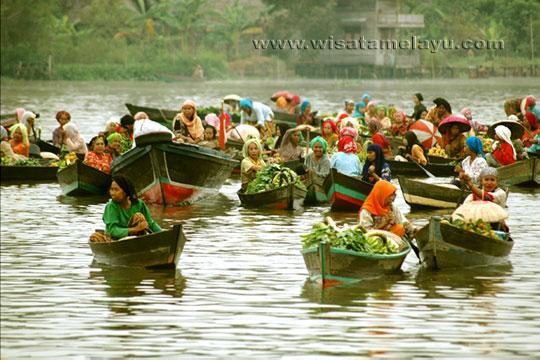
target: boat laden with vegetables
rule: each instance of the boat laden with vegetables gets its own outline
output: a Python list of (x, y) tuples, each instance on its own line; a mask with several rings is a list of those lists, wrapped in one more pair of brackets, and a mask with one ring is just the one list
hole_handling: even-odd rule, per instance
[(245, 192), (240, 191), (237, 193), (241, 202), (242, 206), (252, 208), (288, 209), (286, 210), (298, 209), (302, 204), (307, 193), (307, 190), (297, 174), (292, 170), (279, 164), (271, 164), (258, 172), (255, 179), (250, 182)]
[(15, 162), (8, 161), (6, 158), (2, 158), (2, 163), (0, 167), (0, 174), (1, 182), (18, 183), (18, 184), (32, 182), (55, 182), (58, 168), (55, 164), (48, 160), (42, 159), (36, 159), (32, 158), (24, 160), (20, 160)]
[(338, 228), (332, 219), (327, 217), (324, 223), (319, 223), (314, 225), (310, 234), (302, 235), (303, 241), (302, 254), (311, 280), (320, 283), (323, 287), (327, 287), (360, 281), (367, 276), (377, 276), (382, 274), (398, 272), (411, 248), (410, 244), (405, 240), (392, 233), (381, 230), (374, 230), (368, 231), (359, 225), (350, 227)]

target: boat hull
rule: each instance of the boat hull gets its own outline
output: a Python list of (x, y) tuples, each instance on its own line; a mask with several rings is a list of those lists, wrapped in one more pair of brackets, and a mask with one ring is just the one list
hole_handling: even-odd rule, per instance
[(295, 210), (301, 207), (308, 192), (295, 184), (289, 184), (289, 185), (279, 188), (267, 191), (251, 194), (247, 194), (240, 192), (237, 193), (243, 207), (250, 208), (261, 208), (281, 210)]
[[(399, 176), (397, 175), (412, 177), (429, 177), (416, 163), (408, 161), (408, 162), (403, 161), (387, 160), (393, 176)], [(429, 163), (422, 167), (432, 174), (437, 177), (450, 177), (455, 175), (454, 170), (454, 166), (447, 164), (429, 164)]]
[(308, 174), (305, 180), (304, 179), (304, 184), (308, 191), (304, 203), (306, 205), (314, 205), (327, 204), (328, 202), (326, 194), (324, 190), (324, 182), (325, 178), (315, 174)]
[(431, 217), (429, 224), (420, 229), (416, 235), (417, 242), (420, 253), (421, 261), (425, 267), (432, 269), (459, 268), (474, 266), (492, 265), (504, 263), (508, 261), (508, 256), (513, 248), (513, 241), (494, 239), (447, 224), (441, 224), (440, 217)]
[(74, 164), (70, 165), (65, 168), (58, 171), (57, 176), (63, 195), (72, 196), (97, 195), (107, 195), (111, 182), (111, 176), (108, 174), (100, 171), (85, 164), (81, 160), (77, 160)]
[(0, 177), (2, 182), (20, 183), (35, 182), (55, 182), (58, 169), (57, 167), (45, 166), (3, 166), (3, 164), (0, 168)]
[(338, 172), (336, 169), (332, 169), (330, 173), (325, 180), (323, 185), (327, 200), (333, 210), (358, 211), (373, 188), (372, 184), (363, 181), (356, 177), (348, 176)]
[(414, 180), (401, 176), (398, 177), (400, 186), (402, 190), (403, 196), (407, 204), (413, 208), (455, 208), (463, 202), (463, 201), (470, 192), (468, 191), (463, 191), (455, 186), (449, 185), (443, 185), (431, 184), (421, 181)]
[(125, 238), (106, 243), (101, 243), (89, 242), (90, 247), (94, 255), (94, 259), (99, 263), (114, 266), (161, 267), (177, 267), (186, 241), (181, 225), (175, 225), (173, 229), (142, 236)]
[(498, 174), (498, 178), (499, 184), (506, 186), (540, 186), (540, 160), (537, 158), (532, 158), (520, 161), (513, 164), (497, 168)]

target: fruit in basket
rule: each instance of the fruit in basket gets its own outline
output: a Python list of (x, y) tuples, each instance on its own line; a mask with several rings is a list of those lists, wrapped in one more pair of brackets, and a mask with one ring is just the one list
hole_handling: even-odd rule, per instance
[(448, 156), (445, 151), (446, 150), (442, 148), (437, 144), (436, 146), (429, 149), (428, 154), (428, 155), (441, 157), (448, 158)]

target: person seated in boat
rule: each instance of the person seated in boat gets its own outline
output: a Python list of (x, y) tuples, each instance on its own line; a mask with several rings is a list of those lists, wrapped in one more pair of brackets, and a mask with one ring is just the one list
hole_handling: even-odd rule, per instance
[(385, 180), (381, 180), (376, 182), (373, 188), (363, 204), (359, 212), (359, 221), (360, 225), (369, 230), (374, 229), (389, 231), (401, 237), (406, 236), (411, 239), (415, 230), (394, 202), (396, 195), (397, 188), (389, 182)]
[(27, 158), (26, 156), (19, 154), (14, 153), (12, 148), (9, 142), (7, 141), (1, 141), (0, 144), (0, 156), (2, 159), (2, 164), (10, 165), (22, 160), (26, 160)]
[(62, 145), (63, 149), (68, 152), (74, 152), (78, 154), (85, 155), (87, 151), (87, 147), (84, 138), (81, 136), (77, 127), (74, 123), (69, 123), (64, 126), (64, 135)]
[(330, 160), (331, 167), (334, 168), (341, 173), (350, 176), (360, 176), (361, 174), (362, 165), (358, 157), (357, 152), (357, 145), (354, 137), (347, 135), (342, 136), (338, 143), (338, 151), (333, 154)]
[(425, 112), (427, 113), (427, 110), (425, 106), (422, 102), (424, 100), (422, 94), (420, 93), (416, 93), (413, 97), (412, 99), (414, 104), (414, 110), (410, 118), (414, 119), (415, 121), (421, 119), (422, 113)]
[(288, 112), (290, 107), (289, 102), (285, 96), (281, 96), (277, 98), (275, 103), (276, 105), (276, 109), (281, 111)]
[(393, 112), (391, 119), (390, 133), (395, 136), (401, 136), (408, 130), (409, 124), (406, 115), (403, 111), (395, 109), (397, 110)]
[(362, 96), (360, 101), (355, 104), (355, 111), (353, 115), (353, 117), (357, 118), (361, 118), (364, 119), (367, 108), (368, 103), (372, 100), (372, 96), (365, 92)]
[(173, 120), (172, 129), (175, 134), (177, 134), (176, 139), (191, 144), (197, 144), (204, 139), (204, 129), (201, 118), (197, 114), (195, 101), (191, 100), (187, 100), (182, 104), (181, 111)]
[(387, 116), (388, 110), (384, 105), (381, 104), (377, 106), (377, 117), (376, 117), (379, 121), (380, 122), (383, 129), (387, 129), (391, 128), (392, 123), (389, 117)]
[(115, 120), (111, 118), (106, 122), (104, 130), (99, 132), (98, 135), (104, 136), (107, 139), (109, 135), (114, 134), (112, 133), (117, 133), (117, 130), (115, 129), (119, 128), (120, 125)]
[(460, 181), (467, 184), (469, 179), (475, 184), (480, 184), (480, 174), (483, 169), (489, 167), (484, 157), (482, 141), (477, 137), (473, 136), (466, 139), (465, 152), (466, 158), (461, 163), (461, 165), (456, 166), (456, 169), (459, 174)]
[(332, 152), (336, 145), (339, 139), (339, 132), (336, 125), (332, 119), (330, 118), (326, 118), (328, 119), (325, 119), (322, 125), (322, 135), (323, 139), (327, 142), (328, 146), (328, 152)]
[(243, 159), (241, 163), (241, 191), (245, 192), (249, 183), (255, 179), (256, 173), (260, 170), (266, 165), (262, 157), (262, 147), (258, 139), (254, 138), (249, 138), (244, 144), (242, 150), (243, 155)]
[(311, 110), (312, 110), (311, 102), (307, 99), (306, 99), (301, 103), (300, 108), (300, 113), (297, 117), (296, 121), (297, 125), (313, 125), (315, 120), (314, 114), (313, 114)]
[(439, 97), (439, 98), (434, 99), (433, 102), (435, 105), (435, 111), (434, 111), (430, 120), (434, 123), (434, 125), (438, 126), (441, 121), (452, 114), (452, 111), (451, 106), (447, 100)]
[(382, 133), (381, 128), (382, 127), (378, 119), (373, 119), (368, 122), (368, 126), (369, 130), (372, 135), (371, 140), (374, 144), (378, 144), (381, 148), (385, 158), (389, 158), (393, 155), (391, 146), (389, 141), (387, 137)]
[(402, 161), (412, 161), (417, 163), (421, 165), (426, 165), (427, 163), (426, 151), (422, 144), (418, 139), (416, 135), (413, 131), (406, 131), (403, 141), (405, 146), (403, 150), (403, 156), (396, 156), (395, 160)]
[(113, 160), (117, 157), (121, 155), (121, 145), (122, 135), (116, 132), (115, 132), (111, 134), (106, 138), (106, 141), (107, 145), (105, 151), (105, 152), (109, 154)]
[(341, 117), (342, 116), (349, 117), (353, 117), (355, 108), (355, 102), (351, 99), (347, 99), (349, 100), (345, 100), (344, 105), (344, 110), (339, 113), (338, 112), (337, 118)]
[(272, 121), (274, 117), (274, 114), (270, 107), (260, 102), (253, 101), (249, 99), (245, 98), (240, 101), (241, 117), (241, 124), (248, 123), (254, 125), (264, 125), (268, 121)]
[(311, 140), (310, 145), (312, 152), (307, 155), (304, 164), (307, 173), (317, 175), (325, 179), (330, 172), (331, 167), (329, 158), (327, 154), (327, 150), (328, 146), (327, 142), (320, 135)]
[(161, 228), (152, 218), (148, 208), (142, 199), (138, 199), (134, 186), (128, 178), (122, 175), (113, 175), (111, 186), (109, 192), (111, 198), (105, 207), (103, 218), (106, 228), (104, 233), (97, 232), (91, 235), (90, 241), (95, 242), (108, 242), (132, 235), (136, 236), (151, 233), (160, 232)]
[(21, 123), (18, 123), (10, 127), (10, 132), (11, 138), (9, 142), (14, 153), (25, 156), (25, 157), (29, 157), (30, 145), (28, 138), (27, 130), (25, 125)]
[(500, 125), (495, 128), (495, 135), (494, 137), (496, 141), (492, 144), (493, 149), (492, 153), (485, 154), (486, 160), (489, 165), (496, 168), (502, 166), (509, 165), (515, 163), (517, 158), (517, 154), (511, 139), (511, 130), (503, 125)]
[(170, 134), (171, 140), (175, 137), (171, 130), (157, 122), (149, 119), (148, 115), (143, 112), (139, 112), (134, 115), (135, 124), (134, 122), (133, 130), (134, 146), (136, 142), (137, 137), (148, 134), (159, 133), (165, 133)]
[(366, 111), (364, 114), (364, 120), (367, 122), (374, 119), (378, 120), (377, 112), (377, 108), (376, 101), (370, 100), (367, 105)]
[(369, 144), (367, 148), (367, 156), (366, 161), (363, 167), (362, 174), (362, 180), (367, 182), (374, 183), (381, 180), (391, 181), (391, 172), (388, 163), (386, 163), (385, 158), (383, 152), (381, 148), (378, 144)]
[(213, 149), (219, 148), (217, 136), (217, 129), (211, 125), (206, 125), (204, 128), (204, 140), (199, 143), (200, 146), (202, 146)]
[(71, 120), (71, 116), (69, 112), (63, 110), (56, 113), (56, 119), (59, 124), (59, 126), (53, 130), (52, 135), (52, 140), (54, 145), (58, 147), (62, 145), (64, 134), (64, 126)]
[(464, 202), (474, 201), (479, 200), (490, 201), (495, 203), (502, 207), (506, 207), (507, 193), (502, 189), (498, 187), (498, 173), (496, 168), (490, 167), (485, 167), (480, 174), (480, 184), (479, 186), (474, 183), (471, 178), (467, 178), (467, 185), (473, 194), (468, 195)]
[(84, 159), (84, 163), (94, 168), (106, 173), (110, 173), (110, 166), (112, 162), (112, 158), (110, 154), (105, 151), (106, 146), (104, 137), (98, 135), (90, 140), (90, 151), (87, 152)]
[(540, 132), (536, 116), (531, 112), (527, 112), (524, 117), (522, 124), (525, 128), (525, 131), (521, 139), (523, 146), (528, 148), (532, 146), (532, 145), (536, 143), (535, 139)]
[(126, 130), (128, 136), (127, 136), (129, 140), (133, 141), (133, 137), (134, 125), (135, 121), (134, 117), (128, 114), (125, 114), (120, 120), (120, 126)]
[(447, 155), (452, 158), (462, 158), (464, 155), (464, 149), (465, 145), (466, 137), (461, 131), (459, 125), (453, 124), (442, 136), (441, 148), (444, 148)]
[(287, 130), (284, 135), (281, 143), (279, 151), (280, 157), (284, 162), (296, 160), (300, 160), (302, 157), (304, 149), (300, 144), (302, 138), (301, 131), (295, 128)]
[(27, 130), (29, 143), (36, 144), (40, 138), (41, 133), (41, 129), (37, 125), (37, 120), (36, 122), (37, 115), (30, 111), (25, 111), (21, 119), (21, 123), (24, 124)]

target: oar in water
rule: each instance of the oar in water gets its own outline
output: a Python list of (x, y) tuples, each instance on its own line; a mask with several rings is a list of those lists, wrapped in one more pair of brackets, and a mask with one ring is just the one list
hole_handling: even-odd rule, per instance
[(418, 247), (412, 243), (413, 242), (406, 237), (404, 237), (409, 244), (413, 250), (416, 256), (419, 260), (421, 260)]
[(415, 162), (417, 166), (423, 170), (428, 176), (428, 177), (433, 178), (437, 177), (431, 173), (421, 165), (420, 164)]

